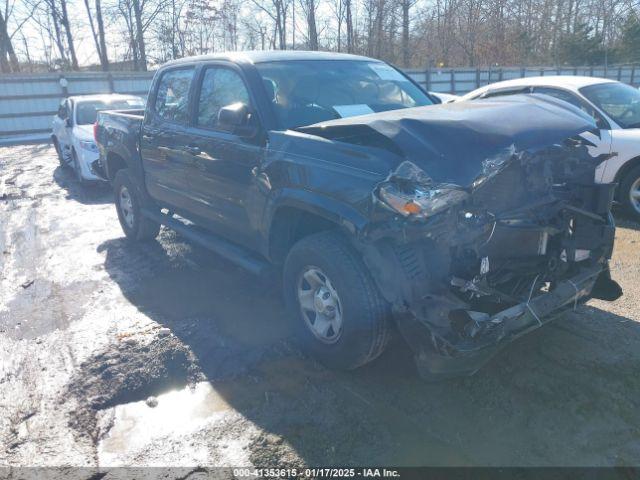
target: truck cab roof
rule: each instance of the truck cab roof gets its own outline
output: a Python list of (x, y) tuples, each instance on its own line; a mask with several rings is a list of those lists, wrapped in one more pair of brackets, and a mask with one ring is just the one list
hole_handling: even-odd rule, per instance
[(342, 60), (380, 62), (379, 60), (363, 56), (339, 53), (314, 51), (248, 51), (228, 52), (187, 57), (171, 61), (164, 64), (162, 68), (178, 65), (209, 61), (222, 60), (240, 63), (248, 63), (252, 64), (279, 61), (329, 60)]

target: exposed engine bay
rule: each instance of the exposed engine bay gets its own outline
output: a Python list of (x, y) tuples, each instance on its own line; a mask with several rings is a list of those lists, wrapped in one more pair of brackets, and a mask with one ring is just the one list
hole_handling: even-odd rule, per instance
[[(471, 357), (508, 339), (540, 326), (556, 314), (592, 297), (613, 301), (621, 295), (621, 289), (610, 277), (607, 264), (612, 252), (615, 228), (610, 211), (615, 185), (593, 183), (595, 168), (605, 159), (589, 155), (587, 141), (576, 135), (562, 144), (531, 151), (517, 152), (513, 147), (483, 163), (483, 171), (468, 188), (435, 183), (418, 167), (409, 162), (402, 163), (374, 193), (373, 202), (380, 209), (408, 210), (403, 219), (377, 224), (366, 235), (371, 242), (364, 249), (367, 262), (383, 286), (399, 317), (399, 326), (419, 356), (430, 357), (424, 363), (432, 370), (439, 365), (432, 357)], [(483, 364), (479, 362), (462, 366), (472, 372)]]
[(598, 129), (591, 116), (552, 97), (528, 95), (465, 103), (364, 116), (325, 122), (301, 130), (328, 139), (374, 149), (400, 161), (371, 192), (367, 215), (370, 220), (356, 242), (383, 295), (392, 304), (399, 329), (415, 353), (419, 368), (425, 376), (474, 373), (505, 344), (592, 297), (613, 301), (622, 294), (620, 286), (610, 278), (608, 263), (613, 247), (615, 227), (610, 211), (616, 185), (596, 183), (597, 173), (615, 153), (602, 148)]

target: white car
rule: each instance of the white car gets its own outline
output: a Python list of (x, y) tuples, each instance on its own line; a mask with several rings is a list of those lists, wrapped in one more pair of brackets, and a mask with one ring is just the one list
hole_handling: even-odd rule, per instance
[(461, 101), (517, 94), (545, 94), (561, 99), (583, 110), (593, 117), (600, 128), (600, 134), (604, 148), (615, 155), (604, 163), (596, 172), (596, 181), (602, 183), (618, 182), (617, 199), (636, 220), (640, 220), (640, 90), (616, 81), (599, 78), (575, 76), (544, 76), (542, 77), (528, 77), (491, 84), (473, 91), (461, 97)]
[(52, 131), (51, 138), (62, 166), (71, 165), (80, 184), (102, 180), (92, 171), (91, 163), (98, 159), (99, 155), (98, 149), (94, 139), (93, 128), (98, 111), (103, 110), (132, 109), (144, 108), (145, 101), (138, 96), (115, 94), (72, 96), (62, 101), (52, 123)]

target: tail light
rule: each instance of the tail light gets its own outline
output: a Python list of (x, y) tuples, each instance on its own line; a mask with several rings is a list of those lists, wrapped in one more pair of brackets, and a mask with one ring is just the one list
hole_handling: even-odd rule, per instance
[(96, 121), (93, 125), (93, 133), (94, 139), (97, 144), (98, 140), (98, 122)]

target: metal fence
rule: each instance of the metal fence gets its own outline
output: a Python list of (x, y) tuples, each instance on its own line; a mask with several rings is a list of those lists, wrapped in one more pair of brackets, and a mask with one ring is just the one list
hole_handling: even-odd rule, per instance
[(511, 67), (489, 68), (477, 68), (435, 69), (431, 68), (419, 70), (413, 69), (404, 71), (428, 90), (439, 93), (452, 93), (458, 95), (464, 94), (491, 83), (506, 80), (527, 77), (533, 77), (549, 75), (575, 75), (606, 78), (623, 82), (637, 87), (640, 86), (640, 65), (625, 65), (612, 67), (597, 66), (593, 67)]
[[(51, 121), (57, 110), (60, 101), (66, 96), (99, 93), (124, 93), (146, 96), (154, 72), (145, 72), (81, 73), (69, 73), (22, 75), (0, 75), (0, 144), (47, 141), (49, 137)], [(629, 66), (560, 68), (552, 67), (511, 67), (470, 69), (472, 68), (405, 70), (409, 75), (428, 90), (441, 93), (463, 94), (490, 83), (515, 78), (546, 75), (583, 75), (614, 79), (636, 86), (640, 86), (640, 66), (628, 65)]]
[(48, 140), (52, 118), (56, 113), (61, 100), (67, 96), (74, 95), (105, 93), (122, 93), (146, 96), (154, 72), (138, 72), (134, 73), (124, 72), (104, 73), (74, 72), (61, 74), (5, 75), (0, 75), (0, 144), (42, 141)]

